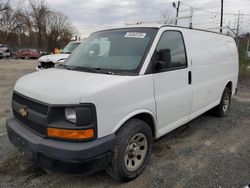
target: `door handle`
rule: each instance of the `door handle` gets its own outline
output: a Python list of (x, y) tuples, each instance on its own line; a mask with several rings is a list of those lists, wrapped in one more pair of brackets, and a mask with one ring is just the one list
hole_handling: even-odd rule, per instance
[(192, 82), (192, 74), (190, 70), (188, 73), (188, 84), (190, 85)]

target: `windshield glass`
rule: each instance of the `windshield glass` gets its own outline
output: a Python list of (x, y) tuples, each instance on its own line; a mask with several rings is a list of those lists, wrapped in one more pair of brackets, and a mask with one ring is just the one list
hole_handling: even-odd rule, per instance
[(109, 70), (116, 73), (119, 72), (137, 72), (141, 61), (149, 44), (155, 33), (157, 29), (149, 28), (132, 28), (128, 29), (117, 29), (98, 32), (91, 35), (87, 38), (85, 42), (78, 47), (66, 61), (65, 64), (67, 66), (82, 68), (81, 70), (85, 71), (88, 70), (83, 68), (87, 68), (103, 70)]
[(72, 53), (72, 51), (81, 43), (79, 42), (71, 42), (69, 43), (63, 48), (61, 53)]

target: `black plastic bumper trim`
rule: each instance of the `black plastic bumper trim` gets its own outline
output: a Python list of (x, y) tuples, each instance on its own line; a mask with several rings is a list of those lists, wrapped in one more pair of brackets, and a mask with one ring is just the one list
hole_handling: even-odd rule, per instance
[(72, 142), (62, 141), (45, 138), (40, 137), (18, 123), (11, 114), (7, 119), (6, 123), (7, 131), (10, 142), (29, 158), (42, 168), (63, 172), (78, 173), (91, 173), (103, 169), (110, 164), (112, 157), (114, 141), (115, 135), (113, 134), (93, 141), (85, 142)]

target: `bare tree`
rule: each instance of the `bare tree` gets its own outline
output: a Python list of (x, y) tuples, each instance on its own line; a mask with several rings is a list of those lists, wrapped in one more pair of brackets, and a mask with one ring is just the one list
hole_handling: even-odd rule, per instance
[(47, 33), (48, 45), (49, 49), (52, 50), (53, 48), (63, 46), (70, 41), (73, 35), (73, 28), (71, 23), (68, 17), (63, 14), (59, 12), (51, 12), (48, 17)]
[(46, 23), (48, 15), (49, 15), (50, 11), (44, 0), (40, 0), (36, 1), (29, 0), (29, 3), (31, 8), (31, 12), (30, 14), (34, 22), (35, 29), (37, 29), (38, 33), (38, 47), (41, 48), (42, 48), (42, 39), (44, 35), (45, 37), (46, 31), (46, 27), (47, 23)]
[(0, 12), (7, 10), (10, 8), (9, 1), (9, 0), (6, 1), (0, 0)]
[(14, 47), (30, 47), (42, 49), (47, 50), (51, 50), (55, 47), (62, 47), (69, 42), (72, 37), (75, 30), (72, 25), (68, 17), (61, 13), (51, 10), (46, 4), (44, 0), (24, 0), (20, 1), (19, 5), (14, 9), (9, 5), (9, 0), (0, 0), (0, 19), (0, 43), (6, 43)]
[(15, 12), (14, 11), (7, 2), (0, 2), (0, 33), (0, 37), (2, 42), (5, 42), (14, 31), (15, 29), (15, 21), (14, 16)]
[(18, 36), (22, 36), (20, 39), (23, 46), (36, 47), (37, 47), (38, 42), (37, 38), (37, 31), (33, 17), (31, 15), (31, 8), (27, 5), (29, 5), (29, 2), (25, 4), (26, 3), (20, 2), (17, 7), (16, 11), (15, 12), (15, 20), (16, 20)]

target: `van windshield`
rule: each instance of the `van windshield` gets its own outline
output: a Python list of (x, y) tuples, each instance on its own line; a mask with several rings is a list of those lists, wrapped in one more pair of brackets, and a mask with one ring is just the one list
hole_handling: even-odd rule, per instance
[(65, 67), (71, 68), (75, 70), (92, 72), (109, 73), (109, 72), (116, 73), (138, 73), (141, 66), (142, 61), (146, 51), (152, 40), (157, 30), (153, 28), (130, 28), (128, 29), (117, 29), (98, 32), (91, 35), (87, 38), (85, 42), (80, 45), (71, 55), (64, 64)]
[(79, 42), (71, 42), (69, 43), (63, 48), (61, 53), (65, 54), (69, 54), (73, 52), (72, 51), (81, 43)]

